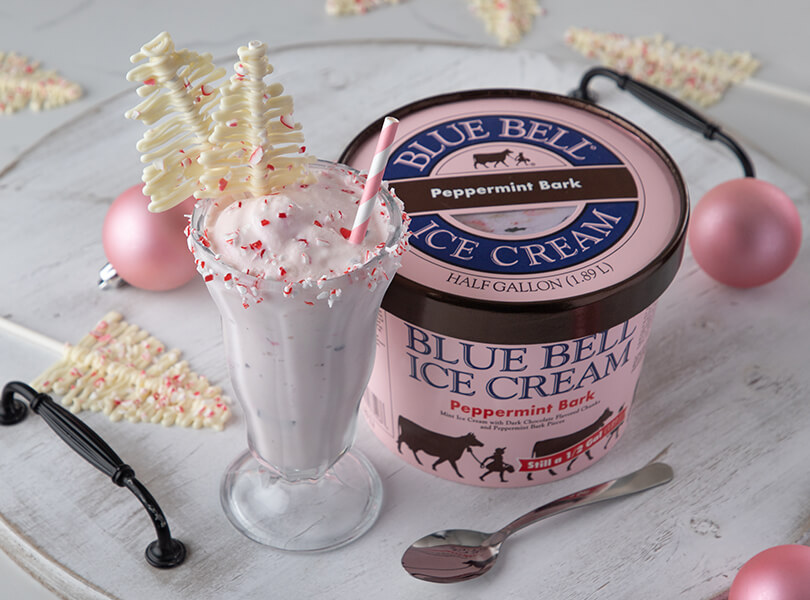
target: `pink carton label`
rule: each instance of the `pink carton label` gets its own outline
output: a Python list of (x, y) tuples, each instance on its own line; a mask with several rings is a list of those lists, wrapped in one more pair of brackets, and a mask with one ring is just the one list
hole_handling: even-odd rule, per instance
[[(384, 175), (404, 203), (411, 218), (411, 248), (398, 275), (435, 290), (483, 301), (518, 303), (559, 300), (595, 292), (623, 281), (646, 268), (671, 242), (682, 214), (675, 178), (660, 156), (630, 132), (610, 120), (564, 104), (525, 98), (477, 99), (431, 107), (403, 119)], [(374, 139), (359, 148), (351, 163), (357, 166), (369, 165)]]
[(411, 464), (427, 472), (464, 483), (492, 487), (518, 487), (551, 481), (580, 471), (607, 453), (620, 437), (626, 425), (653, 318), (654, 305), (634, 317), (606, 331), (571, 340), (533, 345), (501, 345), (477, 343), (435, 334), (382, 311), (379, 316), (375, 368), (364, 398), (363, 411), (372, 429), (388, 448)]

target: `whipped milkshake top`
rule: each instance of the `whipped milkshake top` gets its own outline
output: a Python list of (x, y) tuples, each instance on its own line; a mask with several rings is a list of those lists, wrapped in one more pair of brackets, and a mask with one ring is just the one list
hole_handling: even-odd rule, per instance
[[(408, 242), (408, 220), (401, 203), (389, 190), (383, 189), (377, 194), (367, 233), (361, 244), (351, 244), (348, 239), (366, 179), (365, 175), (342, 165), (317, 162), (309, 166), (310, 177), (263, 196), (201, 200), (195, 208), (188, 231), (189, 246), (195, 256), (198, 270), (208, 283), (219, 276), (227, 288), (234, 287), (244, 296), (246, 306), (261, 301), (267, 293), (277, 292), (286, 297), (294, 297), (298, 292), (314, 290), (303, 295), (308, 304), (315, 300), (328, 300), (330, 305), (342, 295), (343, 276), (350, 275), (349, 281), (361, 279), (373, 290), (379, 280), (394, 275), (384, 259), (389, 256), (398, 257), (405, 252)], [(380, 262), (380, 269), (360, 269), (376, 260)]]
[(289, 185), (275, 193), (255, 198), (216, 202), (207, 215), (208, 236), (214, 252), (220, 255), (222, 261), (244, 273), (263, 279), (292, 282), (330, 278), (343, 274), (364, 263), (384, 246), (390, 234), (390, 216), (383, 202), (373, 214), (363, 244), (350, 244), (346, 240), (351, 228), (365, 181), (354, 171), (340, 169), (320, 172), (315, 181)]

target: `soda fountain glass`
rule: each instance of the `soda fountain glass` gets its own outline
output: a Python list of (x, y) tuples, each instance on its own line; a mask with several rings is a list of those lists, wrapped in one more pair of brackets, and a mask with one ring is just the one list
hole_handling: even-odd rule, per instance
[[(356, 539), (372, 526), (381, 508), (382, 486), (376, 470), (361, 452), (352, 448), (360, 400), (371, 373), (375, 353), (377, 313), (388, 284), (399, 266), (407, 227), (399, 201), (383, 188), (375, 199), (389, 210), (392, 227), (384, 250), (357, 269), (317, 285), (285, 287), (286, 283), (250, 277), (217, 260), (203, 234), (206, 216), (214, 201), (207, 199), (199, 200), (192, 214), (188, 241), (221, 317), (225, 351), (232, 387), (246, 420), (248, 448), (231, 463), (221, 480), (220, 497), (224, 512), (233, 525), (246, 536), (262, 544), (289, 551), (319, 551), (338, 547)], [(352, 169), (336, 163), (317, 161), (310, 169)]]

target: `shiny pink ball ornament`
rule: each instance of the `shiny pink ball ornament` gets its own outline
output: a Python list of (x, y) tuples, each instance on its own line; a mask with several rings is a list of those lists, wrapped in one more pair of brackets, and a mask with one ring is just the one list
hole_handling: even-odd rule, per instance
[(810, 600), (810, 547), (792, 544), (772, 547), (756, 555), (743, 565), (733, 581), (729, 594), (728, 600)]
[(123, 280), (136, 287), (153, 291), (164, 291), (182, 286), (195, 276), (196, 268), (193, 257), (189, 252), (184, 231), (188, 223), (186, 215), (190, 214), (194, 205), (194, 198), (189, 198), (173, 208), (161, 213), (150, 213), (147, 208), (150, 199), (142, 193), (143, 184), (136, 184), (117, 197), (108, 210), (103, 224), (102, 241), (106, 257)]
[(774, 185), (752, 177), (746, 177), (725, 182), (710, 190), (698, 203), (690, 219), (689, 242), (693, 256), (704, 271), (719, 282), (733, 287), (748, 288), (765, 284), (779, 277), (794, 261), (800, 248), (802, 229), (798, 211), (789, 197)]

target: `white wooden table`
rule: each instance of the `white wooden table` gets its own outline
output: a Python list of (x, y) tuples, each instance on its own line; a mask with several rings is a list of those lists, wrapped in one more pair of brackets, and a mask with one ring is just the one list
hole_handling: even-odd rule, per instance
[[(271, 551), (242, 537), (228, 524), (218, 505), (218, 484), (225, 466), (244, 446), (243, 422), (238, 417), (221, 433), (109, 422), (100, 414), (81, 416), (111, 443), (161, 502), (174, 534), (187, 544), (191, 553), (183, 567), (163, 573), (146, 566), (141, 554), (154, 535), (140, 505), (66, 448), (36, 416), (0, 432), (0, 547), (59, 595), (71, 598), (258, 598), (273, 595), (319, 598), (385, 597), (390, 598), (598, 598), (647, 597), (710, 598), (726, 589), (739, 566), (757, 551), (781, 543), (807, 541), (810, 482), (808, 342), (809, 253), (806, 246), (787, 275), (763, 288), (746, 291), (726, 289), (699, 272), (688, 251), (679, 275), (660, 303), (630, 426), (610, 455), (579, 475), (544, 486), (511, 490), (494, 490), (462, 486), (413, 470), (381, 446), (361, 424), (357, 443), (376, 464), (384, 480), (385, 500), (379, 523), (358, 542), (334, 552), (300, 556)], [(97, 269), (104, 263), (100, 228), (110, 200), (138, 180), (140, 167), (134, 146), (142, 127), (121, 117), (137, 98), (129, 89), (87, 108), (0, 172), (0, 205), (4, 210), (0, 255), (4, 278), (0, 314), (61, 340), (77, 340), (108, 310), (115, 309), (184, 354), (194, 369), (227, 386), (217, 313), (200, 280), (169, 293), (148, 293), (131, 288), (102, 292), (95, 287)], [(436, 93), (474, 87), (527, 87), (565, 93), (577, 82), (582, 66), (556, 62), (529, 50), (501, 51), (453, 45), (349, 42), (341, 44), (311, 44), (279, 50), (272, 59), (285, 86), (296, 97), (296, 116), (305, 126), (308, 146), (325, 158), (335, 158), (358, 130), (390, 108)], [(498, 565), (482, 580), (442, 587), (412, 579), (399, 567), (400, 554), (413, 539), (434, 530), (452, 526), (493, 529), (521, 513), (558, 496), (638, 468), (655, 457), (673, 465), (677, 479), (666, 488), (555, 518), (510, 540)], [(667, 122), (607, 86), (600, 95), (605, 106), (628, 117), (661, 141), (681, 166), (694, 203), (710, 186), (739, 174), (739, 166), (722, 150)], [(56, 357), (25, 342), (0, 335), (0, 381), (32, 379)], [(781, 185), (797, 202), (806, 229), (810, 223), (810, 201), (806, 185), (755, 152), (759, 175)]]

